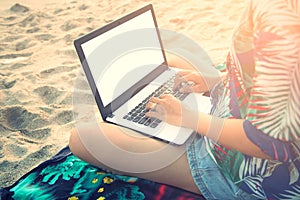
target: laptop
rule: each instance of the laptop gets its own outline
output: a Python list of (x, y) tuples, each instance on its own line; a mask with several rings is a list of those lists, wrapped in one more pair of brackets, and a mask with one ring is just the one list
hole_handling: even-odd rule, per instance
[(161, 94), (170, 93), (189, 105), (197, 104), (196, 100), (189, 95), (180, 93), (179, 91), (172, 91), (173, 81), (177, 72), (175, 69), (168, 67), (166, 58), (152, 5), (150, 4), (100, 28), (84, 35), (74, 41), (75, 48), (92, 91), (101, 115), (104, 121), (134, 130), (140, 133), (172, 144), (181, 145), (185, 143), (195, 131), (187, 128), (174, 126), (154, 118), (148, 118), (144, 115), (147, 111), (145, 106), (151, 96), (159, 97)]

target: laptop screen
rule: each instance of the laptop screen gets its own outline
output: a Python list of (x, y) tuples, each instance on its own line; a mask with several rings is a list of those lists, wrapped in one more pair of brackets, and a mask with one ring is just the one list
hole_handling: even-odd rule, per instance
[(106, 106), (159, 66), (165, 61), (155, 23), (151, 10), (147, 11), (127, 21), (121, 22), (116, 26), (89, 40), (81, 44), (82, 49), (96, 86), (101, 98), (104, 107)]

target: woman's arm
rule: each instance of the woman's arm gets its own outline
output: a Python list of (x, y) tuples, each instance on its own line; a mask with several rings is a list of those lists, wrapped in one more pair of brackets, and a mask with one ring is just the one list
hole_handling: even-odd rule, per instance
[[(268, 155), (264, 153), (261, 149), (249, 140), (244, 130), (243, 126), (244, 120), (242, 119), (224, 119), (202, 113), (198, 113), (198, 120), (196, 129), (197, 133), (208, 137), (216, 141), (222, 145), (232, 149), (234, 149), (244, 154), (251, 156), (267, 159), (272, 159)], [(190, 125), (186, 124), (185, 127)]]
[(165, 121), (170, 124), (177, 126), (181, 126), (193, 129), (198, 133), (202, 135), (206, 136), (216, 141), (226, 147), (234, 149), (242, 153), (252, 156), (266, 159), (270, 159), (270, 157), (260, 150), (260, 148), (250, 141), (247, 137), (244, 131), (243, 127), (244, 119), (225, 119), (206, 114), (196, 111), (191, 110), (172, 95), (164, 95), (159, 98), (151, 98), (147, 106), (149, 108), (155, 107), (155, 110), (150, 110), (146, 115), (149, 117), (154, 117)]

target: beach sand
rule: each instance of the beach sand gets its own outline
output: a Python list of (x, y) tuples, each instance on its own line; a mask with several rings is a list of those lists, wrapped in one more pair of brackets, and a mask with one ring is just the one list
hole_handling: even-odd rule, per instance
[(174, 0), (170, 1), (146, 0), (142, 1), (134, 0), (105, 0), (101, 1), (91, 0), (84, 1), (74, 0), (49, 0), (45, 1), (33, 0), (0, 0), (0, 7), (0, 154), (0, 187), (4, 187), (13, 183), (25, 173), (42, 162), (48, 159), (68, 144), (69, 134), (75, 123), (73, 112), (73, 105), (72, 100), (75, 82), (82, 88), (75, 91), (80, 94), (83, 100), (95, 108), (92, 95), (87, 92), (89, 89), (84, 78), (78, 79), (82, 75), (81, 66), (72, 43), (76, 38), (108, 23), (149, 3), (153, 3), (159, 27), (183, 34), (198, 43), (209, 55), (215, 64), (223, 62), (229, 47), (233, 27), (239, 18), (243, 8), (243, 0), (230, 0), (226, 1), (214, 0), (190, 0), (184, 1)]

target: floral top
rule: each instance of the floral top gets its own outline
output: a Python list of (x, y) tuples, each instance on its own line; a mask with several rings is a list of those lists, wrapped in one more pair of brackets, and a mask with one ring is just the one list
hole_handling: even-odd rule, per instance
[(241, 118), (245, 119), (243, 127), (247, 137), (263, 151), (273, 159), (267, 160), (248, 156), (223, 146), (207, 138), (207, 148), (223, 173), (242, 189), (260, 198), (266, 199), (300, 199), (300, 89), (300, 0), (248, 0), (248, 5), (233, 35), (233, 45), (224, 66), (228, 76), (223, 82), (216, 85), (212, 92), (213, 107), (212, 114), (223, 118)]

